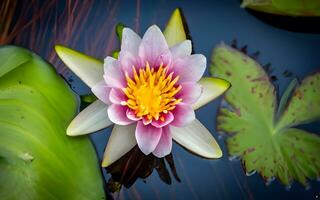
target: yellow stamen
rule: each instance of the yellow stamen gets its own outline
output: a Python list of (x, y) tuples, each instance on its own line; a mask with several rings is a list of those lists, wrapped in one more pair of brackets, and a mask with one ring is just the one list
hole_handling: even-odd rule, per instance
[(178, 103), (182, 102), (182, 99), (176, 99), (175, 96), (181, 89), (181, 85), (177, 85), (177, 81), (179, 80), (179, 76), (176, 76), (173, 80), (173, 72), (167, 75), (168, 69), (161, 64), (159, 68), (156, 71), (153, 67), (151, 70), (148, 61), (145, 68), (138, 71), (132, 66), (133, 78), (130, 78), (128, 73), (125, 73), (127, 83), (127, 87), (123, 89), (124, 94), (127, 96), (128, 100), (124, 102), (121, 102), (122, 105), (126, 105), (133, 110), (137, 117), (146, 117), (147, 120), (159, 120), (164, 121), (165, 119), (163, 115), (174, 109)]

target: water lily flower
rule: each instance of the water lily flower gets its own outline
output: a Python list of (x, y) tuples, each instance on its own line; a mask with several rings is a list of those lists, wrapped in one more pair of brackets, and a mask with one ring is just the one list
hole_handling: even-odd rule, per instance
[(103, 69), (99, 61), (62, 46), (56, 46), (56, 51), (65, 64), (89, 86), (98, 99), (86, 108), (72, 121), (67, 130), (67, 134), (71, 136), (87, 134), (100, 130), (111, 125), (115, 124), (107, 145), (102, 166), (107, 167), (126, 153), (137, 144), (141, 151), (147, 155), (151, 153), (158, 157), (163, 157), (171, 153), (172, 139), (194, 153), (206, 158), (218, 158), (222, 156), (222, 151), (209, 131), (196, 119), (194, 110), (204, 105), (220, 95), (229, 88), (230, 84), (226, 80), (215, 78), (201, 78), (206, 68), (206, 57), (200, 54), (191, 54), (192, 48), (190, 40), (186, 40), (174, 46), (169, 47), (163, 34), (157, 26), (153, 24), (146, 32), (142, 38), (132, 30), (124, 27), (122, 34), (121, 49), (118, 59), (109, 56), (105, 58)]

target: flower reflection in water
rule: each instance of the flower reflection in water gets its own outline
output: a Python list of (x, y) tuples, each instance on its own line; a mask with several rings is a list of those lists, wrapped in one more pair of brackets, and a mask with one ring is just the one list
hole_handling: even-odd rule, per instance
[[(162, 158), (158, 158), (152, 154), (147, 155), (143, 154), (136, 145), (134, 148), (118, 160), (108, 167), (104, 169), (107, 169), (107, 173), (111, 174), (111, 178), (108, 180), (107, 187), (110, 192), (117, 192), (121, 190), (122, 185), (128, 188), (134, 184), (136, 180), (140, 178), (145, 179), (151, 175), (154, 169), (156, 170), (160, 178), (164, 183), (168, 184), (172, 184), (172, 179), (170, 175), (169, 170), (170, 168), (172, 176), (180, 183), (180, 179), (178, 175), (176, 170), (172, 153)], [(166, 167), (169, 166), (169, 169)]]

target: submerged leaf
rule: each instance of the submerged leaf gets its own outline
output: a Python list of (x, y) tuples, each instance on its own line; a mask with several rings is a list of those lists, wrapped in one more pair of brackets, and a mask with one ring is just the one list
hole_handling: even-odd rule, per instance
[[(225, 98), (229, 106), (228, 108), (221, 107), (217, 119), (217, 129), (229, 136), (226, 142), (231, 157), (240, 157), (247, 173), (249, 174), (255, 171), (259, 172), (263, 178), (267, 181), (273, 180), (274, 177), (278, 177), (283, 184), (288, 185), (294, 180), (298, 180), (302, 185), (307, 185), (307, 179), (314, 179), (320, 177), (320, 159), (318, 155), (320, 151), (320, 137), (308, 132), (292, 127), (293, 126), (319, 119), (320, 115), (320, 73), (315, 74), (305, 79), (299, 87), (293, 92), (293, 96), (288, 103), (281, 103), (287, 106), (284, 110), (282, 115), (276, 120), (277, 103), (276, 99), (275, 88), (271, 83), (269, 77), (259, 64), (253, 59), (239, 51), (225, 45), (221, 45), (214, 50), (212, 60), (211, 73), (227, 80), (232, 84), (232, 88), (226, 93)], [(294, 84), (291, 89), (295, 89)]]
[(65, 134), (67, 126), (77, 111), (77, 100), (75, 95), (63, 80), (59, 77), (51, 66), (36, 55), (24, 49), (12, 46), (5, 46), (0, 48), (0, 168), (0, 200), (11, 199), (105, 199), (102, 180), (95, 151), (89, 139), (85, 137), (77, 138), (70, 138)]
[(288, 102), (290, 98), (291, 97), (293, 92), (297, 86), (298, 85), (298, 81), (296, 77), (295, 79), (292, 80), (285, 91), (280, 100), (276, 115), (276, 121), (281, 116), (285, 109), (288, 104)]
[(280, 15), (297, 16), (320, 16), (320, 1), (318, 0), (243, 0), (242, 5), (240, 6), (244, 7), (263, 12)]

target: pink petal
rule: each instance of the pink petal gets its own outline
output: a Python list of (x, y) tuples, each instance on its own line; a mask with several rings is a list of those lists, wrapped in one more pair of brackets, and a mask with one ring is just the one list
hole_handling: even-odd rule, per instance
[(144, 125), (149, 125), (152, 121), (153, 120), (148, 120), (147, 117), (143, 117), (143, 121), (142, 119)]
[(112, 103), (109, 100), (109, 96), (108, 98), (111, 88), (106, 85), (105, 81), (102, 81), (100, 82), (91, 88), (91, 90), (95, 96), (99, 99), (104, 103), (108, 105)]
[(133, 110), (129, 109), (127, 109), (126, 114), (128, 118), (134, 121), (136, 121), (141, 120), (141, 116), (140, 118), (136, 116)]
[(124, 28), (122, 34), (121, 48), (121, 52), (123, 51), (127, 51), (131, 53), (133, 56), (137, 56), (138, 54), (139, 48), (141, 41), (141, 40), (140, 36), (131, 29), (129, 28)]
[(154, 151), (152, 152), (156, 157), (161, 158), (171, 153), (172, 147), (172, 138), (169, 125), (162, 128), (162, 132), (160, 140)]
[(177, 105), (176, 106), (174, 110), (172, 110), (173, 116), (174, 114), (174, 119), (171, 125), (179, 127), (182, 127), (187, 125), (192, 122), (195, 118), (195, 113), (191, 106), (187, 104), (181, 103)]
[(152, 120), (151, 124), (156, 127), (159, 128), (161, 128), (171, 123), (174, 119), (174, 117), (172, 113), (170, 112), (166, 113), (168, 114), (164, 114), (160, 116), (164, 117), (164, 121), (159, 120), (161, 119), (157, 120)]
[(160, 29), (155, 25), (153, 25), (147, 30), (142, 39), (139, 50), (139, 55), (144, 63), (149, 61), (150, 66), (153, 67), (160, 66), (158, 65), (162, 62), (166, 65), (170, 64), (171, 58), (171, 53), (169, 49), (166, 41)]
[(181, 84), (182, 88), (176, 96), (177, 100), (178, 98), (182, 98), (182, 101), (187, 104), (192, 104), (196, 102), (200, 97), (202, 93), (202, 88), (200, 84), (193, 82), (186, 82)]
[(127, 125), (132, 123), (135, 122), (129, 119), (128, 118), (126, 114), (127, 108), (126, 106), (117, 105), (115, 104), (111, 104), (108, 108), (108, 115), (110, 120), (114, 123), (120, 125)]
[(155, 62), (153, 66), (156, 67), (160, 66), (162, 63), (164, 67), (165, 66), (171, 66), (172, 58), (171, 51), (169, 50), (160, 55), (156, 61)]
[(113, 87), (122, 88), (126, 87), (126, 83), (124, 74), (120, 66), (119, 61), (113, 58), (108, 56), (104, 61), (104, 79), (108, 86)]
[(175, 74), (180, 76), (178, 83), (189, 82), (195, 82), (199, 81), (205, 71), (206, 65), (206, 57), (200, 54), (194, 54), (189, 56), (182, 58), (176, 60), (173, 65), (173, 69), (172, 69), (175, 73)]
[(111, 102), (115, 104), (121, 104), (121, 102), (127, 101), (127, 98), (125, 94), (123, 93), (122, 89), (118, 88), (112, 88), (110, 91), (109, 98), (110, 102)]
[(170, 49), (172, 56), (173, 59), (181, 58), (191, 55), (192, 49), (192, 45), (190, 40), (186, 40), (182, 42), (177, 44), (174, 46), (170, 48)]
[(154, 151), (159, 142), (161, 136), (162, 130), (161, 128), (157, 128), (151, 125), (144, 125), (142, 121), (138, 121), (135, 134), (137, 142), (138, 145), (141, 151), (146, 155), (147, 155)]
[(121, 51), (119, 55), (119, 60), (123, 71), (128, 73), (128, 74), (131, 78), (133, 74), (132, 68), (133, 66), (137, 69), (141, 68), (139, 67), (144, 67), (145, 64), (142, 64), (139, 57), (134, 55), (127, 51)]

